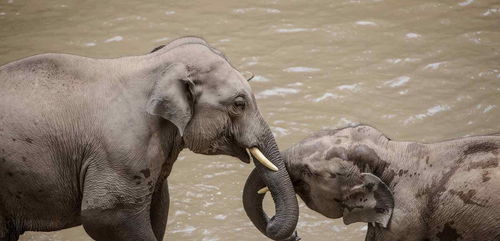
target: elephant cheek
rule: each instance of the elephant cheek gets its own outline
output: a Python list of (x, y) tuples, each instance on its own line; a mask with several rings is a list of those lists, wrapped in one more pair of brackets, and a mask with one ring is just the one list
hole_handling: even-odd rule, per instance
[(188, 149), (196, 153), (201, 154), (215, 155), (216, 154), (223, 154), (217, 149), (221, 146), (218, 140), (210, 132), (198, 130), (195, 129), (187, 131), (183, 138), (185, 145)]
[(343, 217), (343, 208), (339, 205), (335, 205), (331, 207), (330, 207), (327, 213), (328, 213), (328, 218), (335, 219)]
[(343, 217), (343, 207), (339, 200), (337, 199), (325, 199), (324, 196), (320, 196), (316, 197), (312, 197), (312, 200), (308, 203), (307, 201), (306, 203), (308, 207), (315, 211), (320, 213), (325, 216), (332, 219), (335, 219)]
[(204, 108), (199, 112), (208, 113), (204, 114), (196, 113), (188, 124), (182, 137), (187, 148), (196, 153), (203, 154), (213, 154), (220, 151), (220, 147), (227, 145), (223, 142), (227, 140), (227, 137), (225, 131), (229, 128), (228, 123), (228, 117), (219, 111), (213, 110), (208, 108)]
[(249, 155), (246, 151), (245, 149), (236, 149), (238, 150), (233, 150), (233, 152), (232, 156), (233, 156), (239, 159), (245, 163), (250, 163), (251, 160)]
[(237, 158), (242, 161), (246, 163), (250, 163), (250, 157), (246, 150), (247, 149), (242, 148), (237, 145), (233, 144), (234, 141), (229, 141), (229, 143), (227, 142), (220, 143), (217, 147), (216, 150), (212, 149), (214, 153), (208, 153), (211, 154), (219, 154), (228, 155)]
[(326, 217), (328, 218), (335, 219), (343, 217), (343, 208), (339, 206), (335, 206), (329, 205), (325, 207), (326, 206), (321, 206), (325, 204), (315, 204), (315, 209), (312, 209), (315, 211), (320, 213)]

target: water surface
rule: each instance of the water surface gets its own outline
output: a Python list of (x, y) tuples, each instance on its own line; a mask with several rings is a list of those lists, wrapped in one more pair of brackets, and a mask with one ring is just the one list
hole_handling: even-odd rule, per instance
[[(144, 54), (156, 47), (180, 36), (191, 35), (202, 36), (228, 55), (234, 65), (242, 71), (250, 71), (256, 74), (252, 86), (263, 114), (272, 127), (280, 147), (284, 149), (318, 129), (342, 127), (351, 123), (365, 123), (375, 126), (393, 139), (429, 142), (469, 135), (492, 133), (500, 131), (500, 2), (492, 0), (439, 1), (435, 0), (402, 1), (390, 0), (350, 0), (329, 1), (321, 0), (299, 1), (259, 0), (248, 3), (227, 0), (203, 1), (190, 0), (177, 2), (114, 0), (105, 1), (51, 0), (40, 1), (2, 0), (0, 4), (0, 64), (39, 53), (58, 52), (105, 58)], [(253, 226), (242, 210), (241, 193), (244, 182), (252, 167), (233, 158), (202, 156), (184, 150), (176, 164), (169, 180), (171, 189), (171, 203), (166, 240), (241, 241), (265, 240)], [(304, 240), (342, 240), (357, 241), (364, 240), (365, 226), (361, 224), (345, 226), (341, 220), (329, 220), (310, 210), (302, 204), (298, 231)], [(24, 234), (20, 240), (91, 240), (80, 227), (57, 232)]]

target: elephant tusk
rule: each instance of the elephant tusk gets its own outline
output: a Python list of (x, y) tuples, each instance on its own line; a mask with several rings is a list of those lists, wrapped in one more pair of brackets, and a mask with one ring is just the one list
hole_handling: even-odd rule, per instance
[(264, 194), (269, 191), (268, 187), (264, 187), (262, 188), (256, 192), (259, 194)]
[(250, 153), (261, 163), (266, 167), (274, 171), (278, 171), (278, 168), (264, 156), (260, 150), (256, 147), (251, 147), (253, 148), (249, 148)]

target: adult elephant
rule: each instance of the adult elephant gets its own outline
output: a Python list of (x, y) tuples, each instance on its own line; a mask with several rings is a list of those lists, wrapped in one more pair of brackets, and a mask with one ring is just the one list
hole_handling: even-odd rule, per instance
[[(362, 125), (342, 129), (321, 131), (284, 151), (283, 156), (296, 191), (308, 207), (330, 218), (343, 218), (344, 223), (368, 222), (367, 241), (395, 241), (399, 240), (414, 241), (449, 241), (453, 240), (476, 241), (496, 241), (500, 240), (500, 145), (500, 136), (476, 136), (429, 144), (392, 141), (379, 131), (369, 126)], [(264, 195), (257, 193), (266, 184), (262, 181), (255, 170), (250, 176), (245, 187), (244, 194), (245, 210), (259, 229), (265, 229), (266, 217), (261, 207)]]
[(255, 165), (271, 190), (278, 209), (275, 219), (267, 228), (273, 237), (285, 237), (290, 235), (296, 226), (298, 211), (294, 190), (270, 129), (260, 114), (249, 84), (221, 53), (198, 37), (180, 38), (147, 55), (109, 59), (96, 59), (64, 54), (43, 54), (19, 60), (0, 67), (0, 241), (15, 240), (25, 231), (53, 231), (82, 224), (88, 234), (95, 240), (144, 240), (151, 241), (163, 239), (168, 214), (169, 200), (167, 178), (180, 151), (187, 148), (197, 153), (212, 155), (220, 154), (234, 156), (245, 162), (251, 161), (247, 149), (256, 157)]

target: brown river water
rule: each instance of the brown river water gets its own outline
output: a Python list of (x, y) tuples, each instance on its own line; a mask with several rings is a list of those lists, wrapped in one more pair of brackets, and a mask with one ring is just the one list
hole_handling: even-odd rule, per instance
[[(500, 2), (496, 0), (419, 0), (412, 1), (378, 0), (298, 1), (260, 0), (249, 2), (225, 0), (202, 1), (190, 0), (176, 2), (116, 0), (105, 1), (51, 0), (0, 0), (0, 64), (39, 53), (56, 52), (107, 58), (147, 53), (155, 47), (180, 36), (191, 35), (201, 36), (226, 53), (238, 70), (254, 72), (256, 76), (251, 84), (263, 114), (274, 131), (280, 148), (286, 148), (317, 130), (342, 127), (351, 123), (366, 123), (376, 127), (393, 139), (429, 142), (470, 135), (500, 132)], [(230, 157), (202, 156), (186, 150), (182, 152), (169, 179), (171, 194), (170, 214), (165, 240), (243, 241), (266, 240), (250, 222), (242, 209), (241, 193), (246, 178), (253, 167)], [(341, 220), (330, 220), (310, 210), (302, 203), (298, 231), (304, 240), (363, 240), (366, 226), (362, 224), (344, 225)], [(20, 240), (91, 240), (80, 226), (53, 233), (25, 233)], [(270, 200), (266, 200), (267, 207), (272, 207)]]

